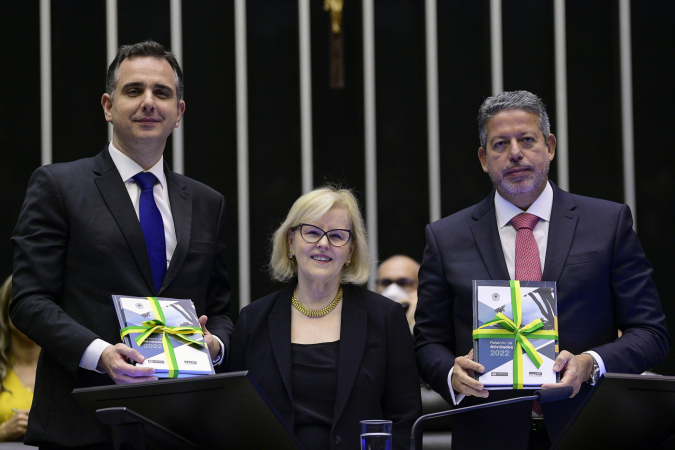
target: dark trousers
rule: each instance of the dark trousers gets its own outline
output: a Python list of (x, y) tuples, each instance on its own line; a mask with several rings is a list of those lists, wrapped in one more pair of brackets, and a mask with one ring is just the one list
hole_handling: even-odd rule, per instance
[(552, 445), (547, 432), (543, 418), (539, 419), (532, 418), (532, 426), (528, 446), (528, 450), (550, 450)]

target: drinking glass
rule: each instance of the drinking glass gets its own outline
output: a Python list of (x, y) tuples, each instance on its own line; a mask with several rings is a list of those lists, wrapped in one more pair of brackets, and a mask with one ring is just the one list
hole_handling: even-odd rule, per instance
[(391, 432), (392, 428), (392, 421), (386, 420), (365, 420), (360, 422), (361, 426), (361, 450), (392, 450), (392, 436)]

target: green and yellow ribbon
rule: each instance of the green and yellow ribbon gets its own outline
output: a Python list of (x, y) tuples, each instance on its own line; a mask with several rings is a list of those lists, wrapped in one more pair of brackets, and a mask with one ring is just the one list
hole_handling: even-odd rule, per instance
[[(510, 285), (513, 320), (498, 312), (495, 318), (485, 323), (473, 332), (473, 339), (488, 338), (503, 338), (514, 339), (513, 376), (513, 389), (523, 389), (522, 350), (524, 350), (538, 369), (544, 361), (526, 336), (537, 339), (558, 339), (558, 330), (541, 330), (543, 324), (539, 318), (521, 327), (522, 314), (521, 289), (519, 280), (511, 280)], [(484, 329), (488, 326), (500, 325), (502, 329)]]
[(174, 327), (166, 325), (166, 320), (159, 303), (158, 299), (154, 297), (146, 297), (149, 301), (154, 314), (155, 319), (143, 322), (141, 326), (129, 326), (121, 329), (121, 338), (132, 333), (139, 333), (139, 335), (134, 339), (139, 346), (153, 333), (162, 333), (162, 343), (164, 352), (167, 358), (169, 369), (168, 378), (177, 378), (179, 371), (173, 347), (168, 336), (170, 334), (174, 335), (187, 343), (205, 346), (204, 341), (199, 341), (189, 338), (184, 335), (196, 334), (203, 334), (201, 327)]

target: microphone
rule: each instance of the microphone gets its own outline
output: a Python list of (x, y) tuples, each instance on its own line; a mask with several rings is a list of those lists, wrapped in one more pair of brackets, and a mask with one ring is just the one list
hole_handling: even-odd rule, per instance
[(556, 401), (566, 399), (570, 397), (573, 393), (573, 386), (563, 386), (559, 387), (541, 390), (537, 390), (534, 394), (540, 397), (536, 400), (541, 403), (545, 403), (551, 401)]
[(533, 395), (520, 397), (487, 403), (445, 411), (423, 415), (416, 420), (412, 428), (411, 435), (411, 442), (410, 449), (415, 450), (415, 432), (417, 427), (423, 420), (441, 417), (474, 410), (497, 406), (524, 401), (537, 401), (541, 403), (566, 399), (570, 397), (573, 393), (573, 386), (564, 386), (540, 390), (535, 391)]

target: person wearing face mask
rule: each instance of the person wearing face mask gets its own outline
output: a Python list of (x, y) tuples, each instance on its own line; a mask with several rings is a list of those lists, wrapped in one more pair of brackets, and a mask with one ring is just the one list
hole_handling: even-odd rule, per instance
[[(406, 314), (411, 333), (415, 323), (415, 313), (417, 305), (417, 294), (419, 263), (410, 257), (403, 255), (395, 255), (380, 263), (378, 270), (378, 276), (375, 289), (376, 292), (401, 304)], [(425, 425), (424, 442), (427, 446), (435, 446), (432, 448), (444, 448), (451, 439), (451, 427), (449, 417)], [(450, 409), (450, 405), (420, 377), (420, 390), (422, 401), (423, 413), (428, 414), (443, 411)]]
[(420, 264), (416, 261), (409, 257), (404, 255), (395, 255), (382, 262), (378, 269), (378, 277), (375, 291), (380, 294), (397, 302), (403, 306), (409, 326), (411, 330), (415, 323), (414, 317), (417, 304), (417, 296), (418, 274)]
[(284, 221), (274, 234), (269, 266), (273, 280), (288, 282), (284, 288), (254, 302), (242, 309), (233, 334), (228, 371), (248, 370), (283, 420), (305, 449), (360, 449), (360, 420), (383, 419), (393, 421), (393, 449), (408, 449), (412, 425), (422, 412), (419, 382), (412, 340), (402, 308), (393, 301), (359, 286), (368, 281), (370, 262), (365, 226), (355, 198), (351, 191), (330, 186), (311, 191), (296, 200)]

